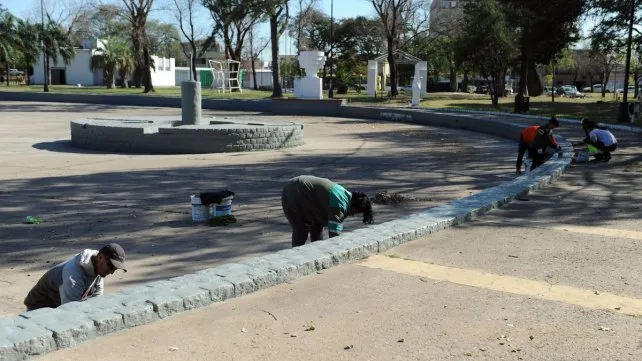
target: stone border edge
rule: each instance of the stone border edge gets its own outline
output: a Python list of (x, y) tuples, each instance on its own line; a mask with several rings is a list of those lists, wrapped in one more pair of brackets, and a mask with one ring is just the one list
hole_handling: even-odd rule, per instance
[[(515, 199), (547, 185), (562, 175), (570, 165), (573, 146), (565, 139), (558, 137), (565, 154), (563, 158), (553, 158), (536, 170), (511, 181), (435, 208), (412, 214), (399, 219), (356, 230), (332, 239), (245, 260), (199, 271), (195, 273), (133, 287), (82, 302), (72, 302), (55, 309), (42, 309), (0, 319), (0, 360), (21, 360), (77, 345), (85, 341), (125, 329), (149, 323), (183, 312), (244, 295), (299, 278), (339, 265), (363, 259), (399, 245), (476, 218)], [(448, 120), (431, 113), (407, 109), (344, 107), (347, 115), (362, 118), (401, 121), (423, 124), (441, 125)], [(464, 122), (449, 125), (456, 128), (472, 129), (514, 139), (520, 128), (509, 122), (475, 118), (469, 124)]]

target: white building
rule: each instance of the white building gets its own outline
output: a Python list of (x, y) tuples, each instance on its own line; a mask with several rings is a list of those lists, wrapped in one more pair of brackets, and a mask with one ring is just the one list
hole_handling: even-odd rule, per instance
[[(50, 59), (51, 77), (51, 85), (58, 85), (63, 84), (72, 85), (82, 85), (86, 86), (97, 85), (104, 85), (103, 70), (99, 68), (93, 71), (89, 68), (92, 56), (100, 52), (103, 43), (98, 40), (94, 39), (83, 41), (83, 47), (75, 49), (75, 56), (68, 65), (59, 57), (56, 62)], [(175, 58), (160, 58), (152, 55), (156, 69), (152, 69), (152, 84), (155, 86), (175, 86)], [(44, 75), (43, 54), (41, 53), (34, 67), (31, 84), (44, 84)]]

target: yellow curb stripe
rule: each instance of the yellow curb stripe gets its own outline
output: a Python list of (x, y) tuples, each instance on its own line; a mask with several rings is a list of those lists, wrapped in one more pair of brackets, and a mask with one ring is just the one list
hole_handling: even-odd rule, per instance
[(615, 312), (633, 316), (642, 316), (642, 299), (631, 298), (605, 292), (600, 292), (596, 295), (594, 290), (590, 290), (561, 285), (554, 285), (544, 282), (465, 269), (435, 265), (417, 261), (394, 258), (382, 255), (375, 255), (363, 261), (357, 265), (370, 268), (385, 270), (407, 275), (417, 276), (464, 285), (508, 293), (534, 297), (546, 300), (562, 302), (588, 308), (610, 310)]
[(642, 232), (633, 231), (616, 229), (599, 227), (593, 227), (570, 225), (557, 225), (548, 228), (550, 229), (560, 231), (567, 231), (577, 233), (588, 234), (608, 237), (621, 238), (631, 239), (636, 240), (642, 240)]

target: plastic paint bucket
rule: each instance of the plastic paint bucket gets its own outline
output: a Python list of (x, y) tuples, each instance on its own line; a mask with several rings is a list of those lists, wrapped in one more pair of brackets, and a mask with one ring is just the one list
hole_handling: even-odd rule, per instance
[(192, 209), (192, 218), (193, 222), (206, 222), (209, 218), (209, 207), (202, 204), (201, 200), (199, 195), (191, 195), (190, 197)]
[(229, 196), (222, 199), (220, 203), (215, 203), (209, 210), (210, 214), (210, 218), (215, 217), (223, 216), (232, 215), (232, 208), (231, 204), (234, 197), (233, 196)]

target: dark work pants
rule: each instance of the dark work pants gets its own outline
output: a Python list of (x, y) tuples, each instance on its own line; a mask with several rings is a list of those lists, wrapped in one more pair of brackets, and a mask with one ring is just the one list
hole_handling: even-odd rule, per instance
[(530, 169), (531, 171), (542, 165), (546, 159), (546, 154), (542, 153), (538, 153), (538, 150), (533, 148), (529, 148), (528, 150), (530, 158), (532, 159), (532, 164)]
[(520, 171), (523, 164), (523, 158), (525, 154), (528, 149), (528, 144), (526, 144), (520, 136), (520, 139), (518, 153), (518, 157), (516, 163), (516, 169)]
[(289, 220), (293, 230), (292, 233), (292, 247), (296, 247), (301, 246), (305, 244), (308, 238), (308, 234), (310, 235), (311, 243), (323, 239), (323, 226), (315, 226), (317, 225), (308, 226), (301, 224), (293, 224), (293, 222)]
[(591, 142), (589, 143), (599, 150), (606, 156), (610, 156), (610, 153), (616, 150), (617, 146), (617, 143), (607, 146), (602, 142), (600, 141), (594, 142), (596, 143)]

